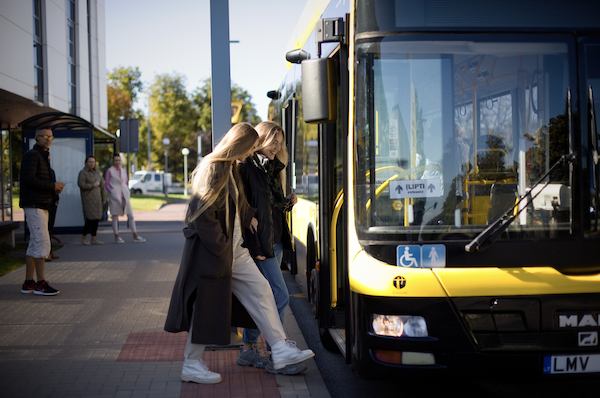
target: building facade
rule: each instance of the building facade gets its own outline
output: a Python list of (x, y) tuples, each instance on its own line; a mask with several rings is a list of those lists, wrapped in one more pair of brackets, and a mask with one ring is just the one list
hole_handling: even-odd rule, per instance
[[(0, 201), (3, 210), (0, 220), (12, 219), (11, 208), (12, 187), (19, 175), (13, 175), (14, 163), (18, 163), (20, 159), (13, 159), (15, 152), (10, 146), (31, 146), (23, 133), (18, 131), (17, 125), (30, 117), (49, 112), (61, 112), (77, 116), (89, 122), (94, 128), (90, 133), (91, 149), (98, 136), (103, 134), (108, 122), (106, 79), (104, 0), (0, 0), (0, 145), (0, 176), (2, 184), (2, 193)], [(66, 165), (55, 164), (55, 156), (51, 158), (54, 171), (67, 170)], [(76, 165), (77, 171), (84, 167), (82, 163)], [(54, 143), (60, 145), (57, 138)]]
[(0, 92), (0, 121), (3, 129), (8, 124), (12, 126), (36, 114), (51, 111), (59, 111), (76, 115), (98, 126), (107, 126), (104, 0), (36, 0), (26, 1), (0, 0)]

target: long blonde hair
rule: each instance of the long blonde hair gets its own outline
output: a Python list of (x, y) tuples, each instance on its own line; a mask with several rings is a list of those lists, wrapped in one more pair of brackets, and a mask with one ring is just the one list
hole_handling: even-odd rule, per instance
[[(259, 141), (257, 151), (269, 146), (273, 141), (278, 133), (282, 133), (283, 140), (280, 151), (279, 150), (275, 156), (286, 168), (287, 166), (289, 157), (285, 143), (285, 133), (282, 127), (278, 124), (272, 121), (265, 121), (258, 124), (255, 128), (259, 137)], [(282, 183), (282, 187), (285, 187), (285, 167), (280, 173), (280, 179)]]
[(237, 167), (237, 160), (256, 146), (258, 135), (256, 131), (249, 123), (240, 123), (231, 128), (210, 154), (204, 157), (202, 161), (191, 174), (192, 186), (192, 197), (189, 202), (199, 201), (195, 210), (189, 205), (185, 220), (186, 224), (197, 218), (216, 202), (220, 200), (219, 208), (226, 207), (228, 213), (228, 198), (230, 190), (237, 188), (238, 192), (236, 206), (242, 219), (248, 210), (249, 206), (244, 195), (244, 191)]

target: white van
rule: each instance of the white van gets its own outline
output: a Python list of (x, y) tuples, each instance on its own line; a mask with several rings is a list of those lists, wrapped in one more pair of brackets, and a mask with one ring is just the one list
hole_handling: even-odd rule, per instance
[(170, 193), (183, 193), (185, 188), (180, 184), (173, 184), (172, 179), (172, 174), (161, 171), (136, 171), (129, 181), (129, 189), (132, 194), (164, 194), (166, 189)]

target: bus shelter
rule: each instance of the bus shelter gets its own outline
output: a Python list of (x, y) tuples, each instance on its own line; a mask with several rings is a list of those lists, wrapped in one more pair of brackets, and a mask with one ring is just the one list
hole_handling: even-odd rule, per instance
[(84, 168), (86, 156), (91, 155), (96, 156), (98, 169), (104, 173), (103, 165), (109, 162), (116, 150), (117, 137), (104, 130), (77, 116), (60, 112), (52, 112), (40, 114), (29, 118), (16, 125), (22, 129), (23, 154), (35, 145), (35, 131), (40, 127), (47, 127), (52, 129), (55, 137), (50, 149), (50, 164), (56, 175), (57, 180), (66, 184), (60, 196), (54, 228), (54, 232), (71, 233), (81, 232), (84, 224), (84, 220), (80, 192), (77, 182), (79, 173)]

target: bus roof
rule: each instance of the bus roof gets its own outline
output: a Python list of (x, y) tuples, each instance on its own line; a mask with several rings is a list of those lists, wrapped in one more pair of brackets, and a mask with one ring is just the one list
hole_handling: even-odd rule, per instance
[[(309, 36), (316, 22), (321, 16), (331, 1), (332, 0), (308, 0), (303, 11), (300, 16), (286, 49), (286, 53), (289, 51), (302, 48)], [(287, 67), (289, 70), (291, 63), (287, 62)]]

